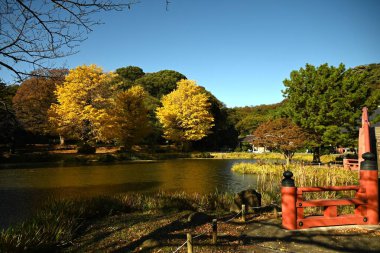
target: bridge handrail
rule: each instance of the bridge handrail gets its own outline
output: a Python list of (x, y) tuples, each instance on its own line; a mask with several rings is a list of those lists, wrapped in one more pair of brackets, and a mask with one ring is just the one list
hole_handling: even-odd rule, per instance
[(314, 192), (333, 191), (345, 191), (352, 190), (359, 191), (360, 187), (361, 186), (352, 185), (350, 186), (337, 186), (319, 187), (297, 187), (297, 195), (299, 195), (303, 193), (304, 192)]
[(354, 159), (344, 158), (343, 161), (352, 162), (356, 162), (357, 164), (358, 160), (359, 159)]

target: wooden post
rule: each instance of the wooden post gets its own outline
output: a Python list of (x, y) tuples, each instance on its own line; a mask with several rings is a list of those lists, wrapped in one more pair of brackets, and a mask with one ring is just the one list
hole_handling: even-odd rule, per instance
[(213, 219), (212, 222), (212, 244), (217, 244), (217, 219)]
[(275, 206), (273, 210), (273, 215), (276, 220), (278, 217), (278, 212)]
[(193, 253), (193, 246), (192, 237), (190, 233), (187, 233), (187, 252), (189, 253)]
[(245, 222), (246, 221), (245, 214), (245, 204), (243, 204), (242, 207), (242, 221)]
[(360, 187), (365, 190), (366, 194), (367, 206), (366, 222), (370, 225), (377, 225), (379, 222), (379, 198), (378, 193), (379, 195), (378, 174), (378, 168), (376, 158), (374, 154), (367, 152), (362, 155), (364, 160), (360, 166), (360, 180), (359, 178)]
[(296, 201), (297, 189), (295, 186), (294, 180), (292, 179), (293, 173), (289, 171), (285, 171), (283, 174), (284, 178), (281, 183), (282, 184), (281, 191), (282, 214), (282, 224), (283, 228), (290, 230), (295, 230), (297, 227), (297, 214)]

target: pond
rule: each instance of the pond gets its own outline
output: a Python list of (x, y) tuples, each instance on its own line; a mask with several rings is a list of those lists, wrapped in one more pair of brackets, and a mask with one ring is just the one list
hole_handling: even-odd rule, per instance
[(3, 167), (0, 171), (0, 227), (6, 227), (29, 216), (50, 198), (85, 197), (131, 192), (155, 192), (159, 191), (196, 193), (205, 194), (213, 192), (237, 192), (247, 188), (256, 186), (256, 177), (252, 175), (244, 175), (231, 173), (232, 164), (244, 161), (254, 163), (254, 160), (228, 160), (206, 159), (177, 159), (153, 162), (134, 162), (119, 164), (107, 164), (87, 166), (62, 166), (45, 164), (41, 165)]

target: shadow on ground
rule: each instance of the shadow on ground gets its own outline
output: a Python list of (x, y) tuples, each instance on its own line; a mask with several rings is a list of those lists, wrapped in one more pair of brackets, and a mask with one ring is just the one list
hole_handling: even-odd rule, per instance
[[(116, 253), (123, 252), (173, 252), (186, 241), (186, 234), (190, 233), (198, 237), (193, 241), (195, 252), (253, 252), (257, 253), (276, 252), (305, 252), (309, 253), (320, 252), (380, 252), (380, 226), (369, 229), (364, 227), (352, 226), (338, 227), (329, 230), (317, 229), (312, 229), (300, 231), (289, 231), (281, 229), (281, 219), (270, 219), (258, 220), (262, 218), (253, 216), (243, 224), (238, 218), (226, 223), (222, 222), (231, 218), (231, 216), (218, 217), (218, 245), (211, 245), (211, 224), (206, 222), (193, 227), (186, 221), (190, 212), (181, 212), (168, 214), (147, 213), (139, 214), (128, 214), (110, 217), (91, 226), (85, 231), (83, 235), (73, 242), (73, 246), (67, 249), (68, 252), (112, 252)], [(186, 252), (186, 245), (177, 252)]]
[(380, 252), (380, 226), (374, 226), (368, 229), (368, 227), (352, 226), (335, 227), (327, 229), (324, 228), (293, 231), (288, 231), (281, 228), (281, 219), (270, 219), (251, 223), (245, 230), (242, 235), (243, 244), (256, 246), (258, 248), (269, 249), (284, 252), (306, 252), (310, 253), (315, 252)]

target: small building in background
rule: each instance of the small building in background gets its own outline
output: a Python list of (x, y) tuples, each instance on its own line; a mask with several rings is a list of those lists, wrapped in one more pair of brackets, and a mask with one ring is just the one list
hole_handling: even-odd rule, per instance
[(239, 138), (240, 148), (243, 150), (241, 151), (246, 151), (256, 153), (261, 153), (268, 152), (268, 150), (264, 147), (260, 146), (256, 146), (252, 144), (255, 138), (254, 135), (248, 135), (242, 138)]

